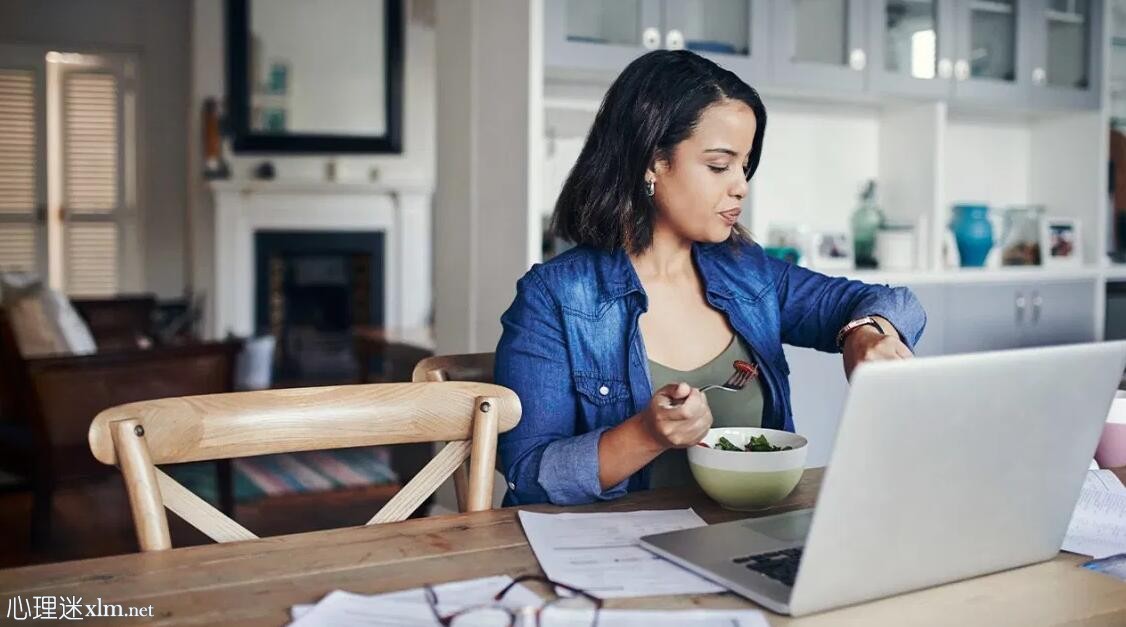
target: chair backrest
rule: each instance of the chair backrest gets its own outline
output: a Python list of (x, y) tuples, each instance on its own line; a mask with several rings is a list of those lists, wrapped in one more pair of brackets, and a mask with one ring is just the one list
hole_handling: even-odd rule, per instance
[[(413, 370), (412, 381), (416, 382), (437, 381), (455, 381), (489, 383), (494, 383), (495, 352), (451, 355), (439, 355), (426, 358), (418, 362)], [(459, 512), (468, 512), (468, 470), (462, 465), (457, 468), (453, 474), (454, 491)]]
[(438, 355), (421, 360), (416, 365), (413, 372), (412, 381), (416, 382), (433, 381), (455, 381), (489, 383), (494, 383), (494, 375), (495, 353), (482, 353), (451, 355)]
[(513, 428), (519, 421), (521, 406), (514, 392), (494, 384), (454, 383), (391, 383), (260, 391), (171, 398), (127, 404), (100, 412), (89, 428), (89, 447), (101, 463), (119, 465), (124, 476), (142, 551), (171, 548), (165, 506), (218, 542), (252, 539), (256, 536), (206, 503), (154, 466), (162, 464), (313, 450), (438, 441), (448, 441), (447, 445), (367, 523), (397, 522), (409, 516), (467, 457), (470, 461), (469, 511), (490, 509), (497, 434)]

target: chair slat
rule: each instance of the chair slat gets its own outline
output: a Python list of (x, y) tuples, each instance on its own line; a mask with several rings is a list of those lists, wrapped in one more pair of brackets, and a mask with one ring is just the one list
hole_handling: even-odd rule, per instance
[(155, 471), (165, 506), (193, 526), (212, 539), (220, 543), (244, 540), (252, 540), (258, 537), (196, 495), (158, 468)]
[(456, 468), (461, 467), (470, 452), (470, 442), (462, 440), (450, 442), (405, 486), (369, 521), (367, 525), (391, 522), (398, 522), (406, 519), (451, 475)]

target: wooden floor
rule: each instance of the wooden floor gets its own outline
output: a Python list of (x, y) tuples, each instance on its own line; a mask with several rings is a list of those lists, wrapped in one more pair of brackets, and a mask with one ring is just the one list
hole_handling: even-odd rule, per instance
[[(0, 568), (128, 553), (138, 550), (124, 488), (119, 477), (110, 477), (93, 483), (60, 489), (55, 497), (50, 548), (42, 553), (33, 551), (30, 545), (30, 522), (31, 492), (15, 491), (0, 493)], [(399, 487), (394, 485), (267, 498), (237, 507), (236, 519), (260, 537), (358, 525), (367, 522)], [(169, 512), (168, 518), (174, 547), (210, 543), (208, 539)]]

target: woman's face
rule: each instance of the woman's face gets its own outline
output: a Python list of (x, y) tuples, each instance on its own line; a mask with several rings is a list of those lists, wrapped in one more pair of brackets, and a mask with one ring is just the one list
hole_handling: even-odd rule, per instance
[(671, 158), (657, 161), (645, 177), (655, 183), (654, 201), (658, 212), (655, 230), (668, 229), (691, 241), (716, 243), (727, 240), (740, 215), (742, 201), (747, 194), (748, 184), (744, 174), (756, 131), (756, 120), (752, 109), (741, 101), (725, 100), (708, 107), (701, 114), (694, 132), (674, 148)]

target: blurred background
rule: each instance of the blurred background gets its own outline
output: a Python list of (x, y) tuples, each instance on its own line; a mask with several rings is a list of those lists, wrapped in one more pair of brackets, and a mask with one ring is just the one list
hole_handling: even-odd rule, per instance
[[(0, 567), (137, 550), (119, 474), (94, 462), (85, 443), (88, 423), (100, 409), (133, 400), (235, 390), (410, 379), (415, 362), (429, 355), (493, 351), (517, 278), (569, 246), (547, 233), (548, 218), (610, 81), (634, 58), (653, 49), (692, 49), (736, 73), (761, 93), (770, 116), (764, 154), (740, 218), (770, 254), (826, 273), (913, 288), (927, 308), (930, 324), (918, 351), (923, 356), (1126, 337), (1126, 230), (1126, 0), (2, 0), (0, 9)], [(253, 458), (172, 468), (174, 477), (262, 535), (362, 523), (408, 479), (430, 450), (398, 447)], [(824, 465), (847, 389), (838, 357), (788, 347), (798, 430), (811, 438), (810, 466)], [(173, 520), (174, 546), (207, 541)], [(438, 513), (457, 507), (445, 488), (430, 509)]]

